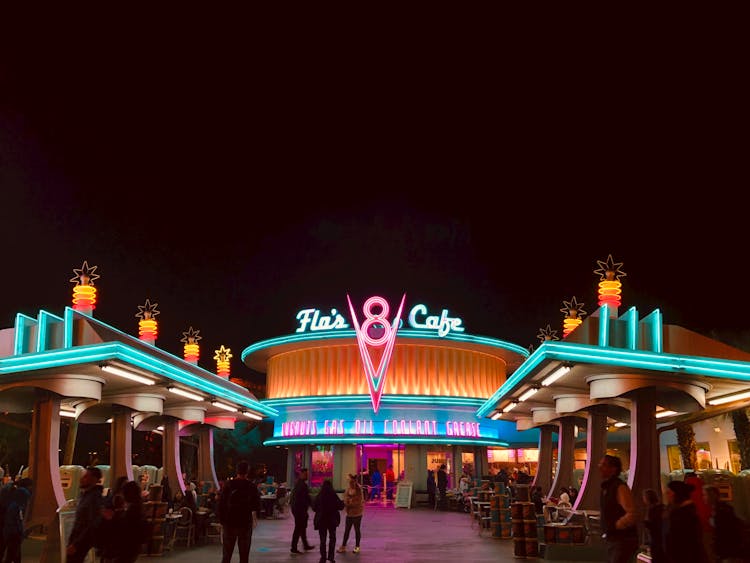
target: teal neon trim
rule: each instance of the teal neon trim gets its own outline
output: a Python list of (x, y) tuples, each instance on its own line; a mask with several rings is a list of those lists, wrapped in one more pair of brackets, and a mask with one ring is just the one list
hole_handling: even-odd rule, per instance
[(73, 335), (73, 319), (76, 312), (70, 307), (66, 307), (64, 311), (64, 317), (65, 321), (64, 328), (64, 335), (63, 348), (71, 348), (74, 346)]
[(35, 324), (37, 321), (33, 318), (17, 312), (15, 321), (14, 342), (13, 351), (14, 355), (20, 355), (24, 353), (24, 344), (29, 326)]
[(609, 345), (609, 330), (610, 308), (607, 304), (600, 306), (598, 342), (599, 346), (605, 347)]
[(657, 353), (661, 353), (663, 350), (663, 321), (661, 312), (659, 309), (655, 309), (652, 313), (643, 318), (641, 322), (647, 326), (650, 332), (648, 334), (648, 338), (651, 350)]
[[(370, 395), (359, 394), (359, 395), (325, 396), (311, 396), (273, 399), (261, 401), (265, 405), (276, 407), (282, 407), (312, 405), (324, 405), (328, 408), (343, 405), (370, 403)], [(449, 397), (439, 396), (405, 395), (384, 395), (381, 400), (381, 404), (410, 404), (420, 404), (440, 406), (462, 406), (476, 408), (482, 405), (486, 401), (482, 398)]]
[(482, 445), (491, 446), (510, 447), (507, 441), (484, 439), (469, 439), (457, 437), (430, 437), (420, 438), (397, 435), (337, 437), (322, 435), (308, 437), (273, 437), (263, 442), (263, 446), (310, 444), (373, 444), (392, 443), (415, 444)]
[(631, 307), (621, 318), (625, 320), (626, 324), (626, 348), (633, 350), (637, 349), (638, 337), (638, 313), (636, 307)]
[(38, 328), (36, 348), (37, 353), (47, 350), (49, 343), (48, 344), (49, 326), (50, 322), (63, 322), (62, 318), (42, 310), (39, 311), (38, 318)]
[[(0, 375), (4, 374), (106, 361), (111, 360), (118, 360), (186, 385), (205, 394), (230, 400), (242, 407), (248, 408), (271, 417), (278, 417), (278, 411), (238, 392), (215, 383), (211, 380), (219, 377), (214, 374), (178, 358), (172, 358), (204, 373), (200, 377), (124, 344), (115, 342), (89, 345), (6, 358), (0, 358)], [(239, 389), (244, 389), (230, 381), (224, 383)]]
[(541, 345), (532, 355), (500, 388), (495, 394), (478, 409), (476, 416), (482, 418), (494, 409), (497, 403), (511, 394), (534, 368), (543, 360), (551, 360), (563, 362), (586, 363), (645, 369), (670, 373), (726, 378), (750, 383), (750, 362), (709, 359), (700, 357), (611, 348), (601, 348), (597, 346), (548, 341)]
[[(526, 348), (504, 341), (488, 337), (449, 333), (446, 337), (439, 337), (436, 331), (426, 331), (406, 329), (399, 329), (397, 338), (413, 338), (463, 342), (484, 345), (507, 350), (519, 354), (525, 358), (529, 357), (529, 352)], [(335, 331), (323, 331), (311, 333), (302, 333), (278, 337), (258, 342), (247, 347), (241, 354), (241, 359), (244, 363), (247, 356), (261, 350), (286, 344), (335, 339), (344, 339), (351, 338), (356, 345), (356, 334), (354, 330), (337, 330)]]

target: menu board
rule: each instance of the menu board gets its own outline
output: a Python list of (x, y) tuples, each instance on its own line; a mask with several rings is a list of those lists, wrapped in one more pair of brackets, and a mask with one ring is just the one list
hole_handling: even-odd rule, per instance
[(401, 507), (410, 509), (413, 487), (413, 482), (403, 481), (397, 484), (397, 487), (395, 503), (395, 507)]

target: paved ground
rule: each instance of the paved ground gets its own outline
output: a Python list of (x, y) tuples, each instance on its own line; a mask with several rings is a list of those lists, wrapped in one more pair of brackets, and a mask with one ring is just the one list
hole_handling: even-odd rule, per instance
[[(348, 552), (343, 554), (336, 553), (336, 563), (362, 563), (373, 562), (404, 563), (433, 563), (437, 562), (496, 563), (500, 561), (515, 561), (513, 540), (493, 538), (488, 531), (479, 536), (477, 525), (471, 526), (469, 514), (455, 512), (436, 512), (423, 507), (407, 509), (367, 505), (362, 524), (361, 554), (353, 554), (354, 538), (349, 539)], [(313, 551), (299, 555), (290, 555), (290, 543), (293, 527), (293, 517), (274, 520), (261, 520), (254, 533), (250, 559), (257, 562), (319, 563), (319, 539), (310, 519), (308, 538), (317, 548)], [(162, 561), (166, 563), (219, 563), (221, 559), (221, 544), (179, 547), (158, 557), (141, 556), (140, 561)], [(26, 540), (22, 563), (39, 563), (39, 544)], [(338, 529), (337, 540), (340, 545), (344, 527)], [(231, 563), (238, 563), (239, 559), (236, 550)], [(557, 559), (558, 563), (568, 563), (569, 560)]]

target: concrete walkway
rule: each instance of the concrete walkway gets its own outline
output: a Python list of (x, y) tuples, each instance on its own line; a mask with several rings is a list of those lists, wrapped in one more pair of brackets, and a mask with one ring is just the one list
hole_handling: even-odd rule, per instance
[[(515, 561), (513, 540), (493, 538), (488, 530), (479, 537), (477, 525), (471, 526), (469, 514), (454, 512), (438, 512), (422, 507), (409, 509), (367, 505), (362, 523), (361, 554), (354, 554), (351, 550), (354, 546), (353, 530), (349, 540), (347, 553), (336, 553), (336, 563), (365, 563), (369, 562), (406, 563), (464, 562), (477, 563), (496, 563), (500, 561)], [(308, 540), (317, 547), (313, 551), (297, 555), (290, 554), (290, 544), (293, 528), (293, 517), (274, 520), (261, 520), (254, 532), (250, 560), (259, 562), (319, 563), (319, 543), (318, 532), (312, 529), (312, 517), (308, 529)], [(166, 563), (219, 563), (221, 559), (221, 544), (195, 546), (190, 548), (180, 547), (156, 557), (141, 556), (138, 561), (162, 561)], [(28, 540), (24, 543), (22, 563), (39, 563), (39, 543)], [(343, 536), (344, 524), (337, 529), (337, 544), (340, 545)], [(235, 550), (231, 563), (238, 563), (239, 558)], [(541, 557), (528, 560), (543, 561)], [(558, 563), (569, 563), (558, 559)]]

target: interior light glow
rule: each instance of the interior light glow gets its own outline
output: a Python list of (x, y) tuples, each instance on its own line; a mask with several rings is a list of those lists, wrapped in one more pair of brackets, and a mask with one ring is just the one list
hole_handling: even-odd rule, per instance
[(615, 422), (614, 425), (615, 427), (619, 428), (627, 426), (627, 423), (623, 422)]
[(549, 386), (570, 371), (570, 367), (565, 365), (561, 366), (551, 374), (544, 380), (542, 382), (542, 386)]
[(516, 407), (518, 403), (514, 401), (505, 406), (502, 410), (502, 413), (506, 413), (511, 411), (512, 410)]
[(237, 412), (238, 410), (237, 408), (230, 405), (228, 405), (218, 401), (212, 401), (211, 403), (212, 405), (227, 411), (233, 412)]
[(171, 392), (178, 395), (197, 401), (202, 401), (206, 398), (197, 394), (174, 387), (168, 387), (167, 389)]
[(242, 413), (244, 416), (257, 420), (261, 420), (264, 418), (263, 417), (251, 412), (246, 411)]
[(539, 389), (535, 387), (531, 387), (526, 391), (519, 397), (519, 402), (521, 402), (525, 401), (530, 397), (534, 395), (538, 390)]
[(663, 411), (659, 411), (655, 414), (655, 418), (662, 418), (678, 414), (676, 411), (668, 410), (661, 410)]
[(750, 391), (748, 391), (709, 400), (708, 403), (711, 405), (719, 405), (739, 400), (750, 398)]
[(118, 367), (105, 364), (105, 365), (100, 366), (101, 370), (114, 375), (128, 379), (147, 385), (154, 385), (155, 381), (149, 378), (135, 374), (127, 370), (119, 368)]

